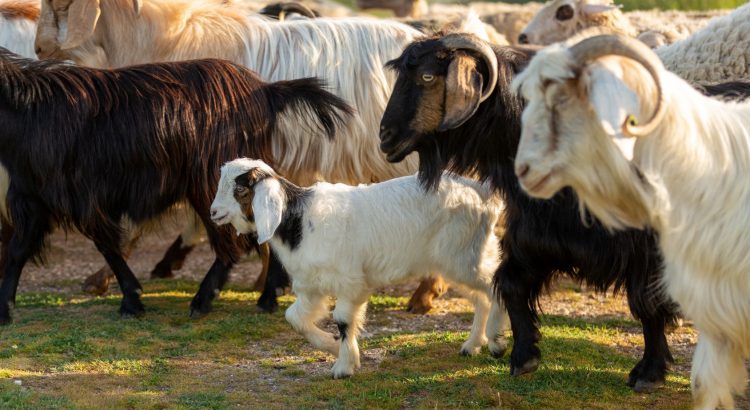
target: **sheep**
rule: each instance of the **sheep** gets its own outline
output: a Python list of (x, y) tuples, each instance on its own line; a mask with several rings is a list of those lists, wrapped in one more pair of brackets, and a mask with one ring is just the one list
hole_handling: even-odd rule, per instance
[(612, 234), (597, 220), (580, 221), (578, 201), (572, 191), (564, 190), (551, 201), (534, 200), (522, 193), (514, 172), (513, 161), (520, 137), (522, 102), (509, 88), (510, 82), (528, 62), (535, 52), (526, 48), (490, 46), (471, 36), (453, 34), (414, 42), (407, 47), (400, 57), (388, 63), (398, 76), (395, 86), (381, 123), (381, 148), (390, 161), (399, 161), (415, 150), (420, 156), (420, 177), (427, 188), (436, 186), (444, 168), (462, 174), (469, 173), (489, 182), (502, 197), (505, 207), (503, 217), (502, 260), (495, 276), (496, 293), (501, 296), (509, 313), (514, 340), (510, 361), (511, 374), (517, 376), (536, 370), (540, 360), (537, 302), (543, 289), (559, 272), (601, 290), (626, 291), (631, 311), (642, 323), (645, 343), (644, 355), (630, 373), (627, 383), (637, 391), (648, 391), (663, 383), (668, 364), (672, 359), (664, 332), (665, 326), (676, 320), (676, 305), (654, 290), (661, 274), (661, 260), (654, 233), (643, 230), (631, 230)]
[[(283, 147), (273, 140), (273, 161), (279, 172), (297, 184), (308, 185), (319, 180), (352, 183), (371, 183), (413, 173), (417, 167), (415, 156), (400, 164), (390, 164), (378, 150), (377, 128), (392, 85), (393, 77), (384, 71), (383, 63), (397, 55), (409, 41), (423, 35), (418, 31), (400, 23), (371, 19), (317, 19), (288, 21), (281, 24), (250, 12), (248, 5), (238, 2), (223, 4), (208, 1), (164, 0), (43, 0), (41, 17), (36, 40), (37, 52), (41, 58), (57, 57), (94, 67), (116, 67), (145, 62), (182, 60), (187, 58), (218, 57), (242, 64), (254, 70), (267, 82), (310, 76), (324, 78), (334, 93), (354, 107), (355, 114), (333, 141), (309, 139), (303, 136)], [(275, 289), (268, 287), (257, 303), (265, 310), (272, 311), (277, 307)], [(430, 310), (431, 305), (421, 304), (430, 299), (417, 294), (412, 305), (417, 312)], [(65, 38), (58, 38), (59, 27), (66, 27)], [(284, 124), (292, 131), (296, 130), (296, 124)], [(438, 288), (439, 282), (435, 281), (428, 289)], [(283, 271), (268, 275), (273, 279)], [(282, 285), (286, 283), (283, 277), (278, 279)], [(427, 296), (440, 293), (436, 290)]]
[(519, 4), (480, 2), (473, 2), (466, 4), (437, 3), (430, 4), (428, 16), (437, 16), (453, 18), (456, 16), (466, 15), (470, 11), (477, 13), (482, 21), (492, 26), (512, 44), (516, 44), (519, 35), (525, 26), (532, 18), (537, 10), (542, 7), (540, 3), (532, 2), (523, 4)]
[(4, 278), (0, 287), (0, 323), (9, 324), (20, 273), (28, 259), (41, 256), (47, 235), (56, 226), (77, 230), (92, 239), (115, 273), (123, 295), (120, 312), (124, 316), (141, 316), (144, 312), (140, 285), (122, 257), (123, 219), (139, 225), (185, 202), (200, 216), (217, 257), (191, 304), (191, 315), (200, 315), (210, 311), (212, 298), (223, 286), (240, 254), (254, 247), (251, 237), (234, 238), (230, 232), (210, 225), (209, 208), (221, 164), (237, 156), (248, 155), (271, 158), (272, 140), (295, 139), (287, 124), (293, 123), (311, 139), (334, 135), (351, 109), (339, 98), (322, 89), (319, 80), (311, 79), (266, 83), (245, 67), (221, 60), (198, 60), (189, 62), (152, 64), (113, 70), (84, 68), (57, 61), (36, 61), (20, 58), (0, 49), (0, 95), (5, 105), (1, 120), (5, 131), (0, 136), (0, 162), (6, 166), (10, 179), (6, 209), (15, 230), (10, 240)]
[(593, 27), (605, 28), (610, 32), (638, 38), (653, 48), (666, 44), (670, 44), (687, 36), (707, 24), (708, 18), (727, 13), (719, 11), (711, 13), (700, 12), (692, 14), (654, 11), (642, 12), (622, 13), (619, 6), (608, 0), (551, 0), (539, 11), (523, 30), (517, 39), (520, 44), (531, 44), (546, 45), (565, 40), (585, 29)]
[[(727, 102), (706, 97), (677, 76), (666, 70), (655, 54), (641, 43), (618, 36), (591, 37), (572, 46), (556, 45), (539, 53), (514, 84), (529, 102), (523, 114), (523, 131), (515, 168), (524, 190), (534, 197), (548, 198), (563, 187), (570, 186), (577, 192), (583, 206), (611, 229), (650, 226), (657, 232), (665, 263), (663, 289), (674, 299), (700, 332), (691, 370), (691, 383), (697, 409), (734, 408), (732, 394), (743, 394), (748, 376), (743, 359), (750, 357), (750, 281), (748, 277), (750, 246), (747, 237), (750, 196), (745, 174), (750, 162), (750, 102)], [(729, 84), (726, 88), (735, 88), (747, 98), (750, 84)]]
[(473, 34), (478, 37), (493, 44), (502, 45), (508, 45), (509, 41), (492, 26), (483, 22), (474, 10), (470, 10), (465, 14), (457, 14), (438, 18), (418, 19), (405, 19), (400, 21), (415, 28), (428, 35), (432, 35), (439, 32), (448, 33), (452, 32), (467, 33)]
[[(449, 279), (468, 288), (475, 308), (474, 321), (469, 338), (461, 347), (461, 354), (470, 355), (479, 353), (481, 346), (488, 343), (491, 355), (502, 356), (506, 345), (503, 335), (503, 308), (492, 295), (492, 276), (499, 263), (499, 242), (493, 231), (502, 205), (489, 187), (462, 177), (444, 174), (436, 191), (424, 193), (416, 176), (406, 176), (375, 184), (354, 186), (320, 182), (309, 188), (300, 188), (277, 174), (263, 161), (240, 158), (222, 166), (219, 186), (211, 208), (211, 219), (218, 225), (231, 224), (239, 234), (256, 234), (260, 243), (269, 243), (291, 276), (296, 300), (286, 311), (286, 320), (317, 348), (338, 356), (332, 370), (334, 379), (351, 376), (360, 363), (357, 339), (363, 324), (367, 302), (374, 289), (422, 276), (436, 270), (441, 272)], [(327, 315), (326, 296), (337, 297), (333, 316), (340, 333), (339, 339), (317, 327), (316, 323)]]

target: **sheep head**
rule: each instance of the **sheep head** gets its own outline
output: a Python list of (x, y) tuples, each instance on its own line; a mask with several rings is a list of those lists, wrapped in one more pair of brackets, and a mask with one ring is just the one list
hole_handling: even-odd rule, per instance
[(243, 158), (226, 163), (222, 168), (219, 186), (215, 198), (211, 206), (211, 220), (218, 225), (232, 224), (239, 234), (257, 233), (258, 243), (262, 244), (269, 241), (281, 223), (284, 204), (284, 196), (277, 175), (272, 168), (262, 161)]
[[(557, 44), (541, 51), (512, 84), (528, 102), (522, 117), (523, 123), (521, 140), (515, 161), (517, 174), (524, 190), (532, 196), (549, 199), (563, 187), (572, 186), (586, 206), (607, 225), (613, 227), (631, 226), (644, 227), (649, 203), (632, 199), (648, 197), (653, 187), (631, 162), (636, 137), (652, 133), (659, 124), (664, 115), (659, 73), (663, 68), (658, 58), (648, 47), (636, 40), (620, 36), (597, 36), (585, 40), (570, 48)], [(637, 118), (650, 118), (644, 125), (637, 125)]]
[[(596, 25), (605, 25), (606, 21), (617, 18), (622, 18), (619, 8), (608, 0), (602, 2), (585, 0), (553, 0), (545, 5), (531, 20), (519, 36), (518, 40), (519, 44), (531, 44), (546, 45), (565, 40), (585, 28)], [(627, 34), (635, 34), (634, 30), (628, 25)], [(621, 27), (609, 27), (613, 29), (618, 29)]]
[[(40, 17), (37, 29), (37, 34), (35, 44), (35, 49), (39, 58), (70, 58), (69, 51), (82, 46), (90, 40), (94, 34), (101, 13), (100, 0), (42, 0)], [(142, 0), (131, 0), (130, 6), (137, 16), (140, 12)]]
[(387, 105), (381, 124), (381, 148), (390, 162), (399, 162), (420, 145), (427, 135), (459, 127), (475, 113), (481, 103), (491, 96), (497, 82), (497, 58), (493, 50), (488, 44), (469, 34), (450, 34), (445, 36), (416, 42), (409, 46), (400, 57), (388, 63), (388, 67), (396, 71), (398, 76), (393, 93)]

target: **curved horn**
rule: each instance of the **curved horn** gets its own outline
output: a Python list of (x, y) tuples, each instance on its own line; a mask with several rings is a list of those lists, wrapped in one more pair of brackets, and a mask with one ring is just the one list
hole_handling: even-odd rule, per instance
[(463, 33), (455, 33), (447, 35), (440, 40), (444, 47), (452, 49), (467, 50), (477, 52), (482, 56), (483, 60), (487, 66), (489, 73), (489, 79), (479, 101), (480, 103), (486, 100), (492, 93), (497, 83), (497, 77), (498, 63), (495, 53), (489, 44), (472, 35)]
[(285, 14), (296, 13), (308, 18), (316, 18), (317, 16), (314, 11), (302, 4), (294, 2), (284, 3), (282, 9)]
[(659, 71), (664, 69), (662, 62), (653, 51), (640, 41), (627, 37), (615, 35), (601, 35), (585, 39), (570, 48), (570, 52), (574, 60), (580, 67), (597, 58), (609, 55), (615, 55), (633, 59), (645, 68), (651, 76), (657, 89), (657, 100), (655, 109), (650, 119), (642, 125), (638, 125), (634, 115), (628, 115), (623, 127), (623, 132), (631, 136), (642, 136), (653, 132), (663, 118), (666, 112), (666, 107), (660, 79)]

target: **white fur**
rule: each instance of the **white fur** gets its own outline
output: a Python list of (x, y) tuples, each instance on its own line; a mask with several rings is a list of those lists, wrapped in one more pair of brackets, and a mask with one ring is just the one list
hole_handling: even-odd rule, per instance
[[(492, 293), (492, 277), (499, 263), (499, 242), (493, 231), (500, 212), (500, 202), (487, 186), (461, 177), (444, 175), (437, 192), (425, 192), (415, 176), (407, 176), (376, 184), (355, 186), (339, 184), (319, 183), (310, 188), (303, 205), (288, 211), (288, 201), (280, 185), (281, 178), (271, 171), (272, 178), (263, 179), (255, 184), (252, 208), (260, 236), (264, 226), (278, 226), (277, 220), (264, 220), (268, 214), (279, 215), (287, 211), (302, 215), (302, 239), (294, 250), (275, 233), (269, 243), (291, 277), (297, 300), (286, 312), (287, 320), (316, 347), (338, 356), (332, 372), (335, 378), (351, 375), (360, 362), (356, 338), (363, 323), (367, 300), (375, 289), (441, 271), (446, 279), (468, 288), (475, 307), (475, 317), (470, 337), (462, 347), (462, 354), (475, 354), (489, 340), (491, 353), (499, 354), (504, 351), (502, 308)], [(230, 223), (241, 233), (253, 232), (255, 226), (246, 219), (233, 195), (236, 177), (259, 167), (267, 172), (268, 166), (257, 160), (239, 159), (224, 165), (216, 198), (211, 208), (216, 223)], [(340, 343), (330, 334), (320, 329), (314, 324), (326, 315), (326, 296), (334, 296), (338, 299), (333, 314), (334, 321), (348, 325), (348, 336)], [(269, 211), (267, 206), (278, 209)]]
[[(139, 17), (132, 13), (129, 0), (101, 0), (101, 17), (92, 36), (80, 46), (67, 51), (66, 56), (81, 64), (104, 67), (119, 67), (137, 63), (211, 57), (224, 58), (244, 65), (257, 72), (266, 81), (286, 80), (315, 76), (324, 80), (332, 92), (342, 98), (355, 109), (355, 114), (334, 139), (312, 138), (302, 131), (289, 133), (285, 139), (274, 139), (273, 159), (279, 171), (297, 183), (308, 184), (320, 179), (338, 182), (357, 183), (378, 181), (412, 173), (416, 170), (417, 160), (415, 154), (398, 164), (389, 164), (379, 149), (379, 124), (396, 77), (384, 68), (386, 62), (399, 56), (405, 45), (423, 34), (408, 26), (397, 22), (363, 18), (325, 18), (279, 22), (255, 14), (242, 2), (223, 4), (206, 0), (144, 0)], [(40, 27), (40, 39), (54, 36), (56, 28)]]
[[(8, 18), (0, 13), (0, 46), (24, 57), (36, 59), (36, 55), (34, 49), (34, 41), (38, 22), (24, 18)], [(32, 5), (38, 9), (40, 0), (2, 0), (0, 4), (5, 3), (16, 3)]]
[[(654, 109), (655, 85), (643, 67), (631, 60), (618, 57), (606, 57), (589, 64), (578, 78), (571, 69), (572, 63), (565, 47), (558, 45), (542, 51), (515, 82), (529, 102), (523, 115), (524, 127), (516, 163), (522, 184), (532, 196), (548, 197), (564, 186), (572, 186), (585, 206), (604, 223), (614, 228), (652, 226), (658, 233), (665, 261), (664, 288), (701, 332), (693, 363), (691, 379), (697, 408), (734, 408), (732, 395), (744, 393), (748, 377), (743, 358), (750, 357), (750, 181), (750, 103), (725, 102), (705, 97), (677, 76), (663, 69), (659, 70), (667, 109), (665, 118), (653, 133), (636, 139), (631, 163), (613, 141), (626, 139), (620, 127), (629, 113), (645, 121)], [(558, 134), (554, 137), (550, 123), (553, 109), (557, 111)]]

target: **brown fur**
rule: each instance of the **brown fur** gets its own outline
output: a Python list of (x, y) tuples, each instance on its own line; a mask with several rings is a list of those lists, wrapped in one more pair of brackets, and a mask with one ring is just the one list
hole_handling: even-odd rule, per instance
[(443, 119), (445, 91), (446, 78), (442, 76), (436, 76), (434, 85), (424, 90), (424, 95), (418, 108), (416, 115), (410, 124), (411, 128), (423, 134), (428, 134), (437, 130)]
[(31, 20), (36, 22), (39, 18), (40, 12), (39, 6), (31, 2), (23, 1), (17, 1), (13, 2), (7, 2), (0, 5), (0, 13), (7, 19), (19, 18), (24, 19)]

